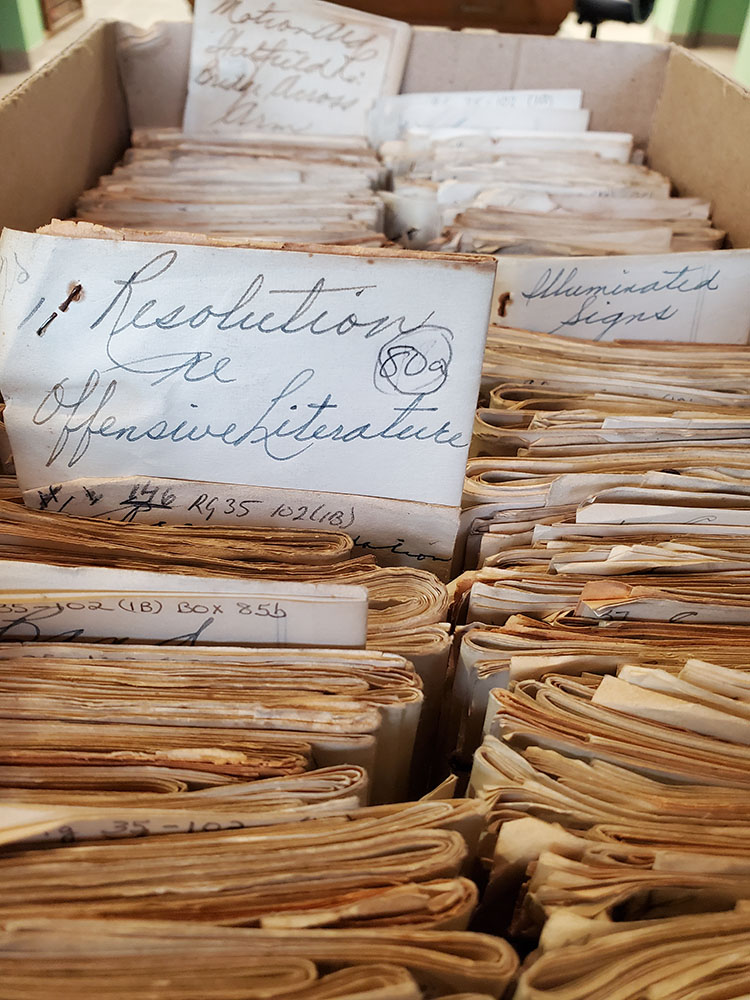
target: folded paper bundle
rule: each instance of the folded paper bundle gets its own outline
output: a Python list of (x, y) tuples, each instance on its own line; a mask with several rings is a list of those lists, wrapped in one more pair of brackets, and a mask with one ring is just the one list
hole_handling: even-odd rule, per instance
[[(411, 663), (399, 656), (376, 651), (230, 648), (226, 647), (148, 646), (49, 644), (38, 641), (24, 645), (7, 642), (0, 646), (0, 715), (14, 723), (34, 721), (38, 729), (54, 735), (59, 724), (89, 725), (88, 749), (97, 755), (97, 762), (106, 761), (98, 733), (106, 740), (110, 730), (136, 728), (135, 746), (149, 740), (148, 727), (153, 725), (154, 741), (197, 726), (211, 732), (220, 745), (237, 730), (252, 741), (254, 732), (275, 732), (308, 742), (317, 765), (357, 764), (369, 771), (373, 801), (391, 801), (406, 797), (423, 698), (421, 680)], [(178, 763), (186, 767), (192, 760), (188, 749)], [(227, 763), (232, 764), (231, 741), (227, 746)], [(147, 763), (160, 763), (158, 754)]]
[[(186, 784), (188, 788), (201, 788), (233, 782), (249, 782), (288, 775), (297, 775), (321, 764), (313, 756), (311, 744), (304, 734), (276, 730), (218, 729), (206, 726), (140, 725), (132, 723), (109, 723), (104, 727), (84, 722), (29, 718), (5, 718), (0, 729), (0, 759), (7, 776), (4, 787), (27, 787), (40, 767), (48, 777), (44, 787), (60, 787), (57, 783), (71, 766), (77, 770), (69, 779), (71, 788), (83, 789), (91, 783), (107, 790), (121, 788), (150, 790), (152, 773), (161, 787), (173, 787), (175, 782)], [(362, 737), (361, 744), (369, 746), (372, 760), (373, 737)], [(13, 780), (20, 768), (27, 777)]]
[[(535, 942), (541, 933), (564, 944), (579, 922), (614, 931), (629, 919), (669, 923), (681, 914), (729, 910), (745, 897), (749, 824), (739, 803), (746, 783), (748, 723), (745, 693), (750, 647), (744, 608), (747, 589), (747, 398), (740, 374), (748, 363), (747, 348), (676, 345), (669, 350), (632, 344), (577, 344), (564, 338), (492, 329), (484, 366), (490, 406), (478, 412), (460, 530), (461, 553), (470, 569), (450, 585), (457, 617), (469, 623), (461, 634), (446, 743), (457, 742), (459, 759), (467, 762), (485, 734), (473, 760), (472, 790), (491, 805), (483, 856), (491, 876), (478, 924)], [(705, 995), (697, 970), (686, 969), (680, 984)], [(546, 995), (533, 989), (535, 964), (531, 963), (517, 995)], [(615, 957), (602, 963), (599, 976), (620, 976)], [(568, 995), (592, 997), (582, 979)], [(626, 983), (622, 996), (638, 996), (645, 987)], [(637, 946), (623, 937), (623, 963)], [(654, 952), (654, 967), (668, 953)]]
[[(96, 792), (74, 801), (54, 792), (42, 793), (16, 789), (4, 789), (3, 801), (8, 803), (3, 839), (5, 844), (27, 843), (64, 844), (178, 834), (189, 834), (261, 828), (315, 818), (320, 820), (339, 817), (343, 823), (358, 818), (379, 821), (390, 816), (394, 823), (458, 831), (468, 845), (470, 857), (475, 854), (484, 815), (481, 805), (467, 799), (429, 798), (420, 801), (368, 807), (368, 813), (352, 814), (362, 806), (368, 790), (364, 769), (348, 766), (310, 770), (303, 781), (279, 784), (255, 783), (256, 788), (243, 784), (200, 794), (183, 792), (181, 796), (166, 798), (159, 794), (107, 793)], [(216, 819), (203, 821), (192, 805), (214, 808)], [(235, 820), (227, 821), (224, 806), (235, 797)], [(118, 822), (119, 810), (136, 819)], [(313, 808), (317, 802), (323, 803), (317, 817)], [(148, 819), (147, 806), (158, 821)], [(66, 820), (62, 828), (58, 825), (62, 817)], [(341, 824), (333, 824), (340, 833)]]
[[(77, 217), (129, 228), (213, 233), (231, 239), (293, 240), (298, 242), (383, 245), (382, 205), (373, 189), (380, 185), (382, 169), (365, 136), (368, 110), (380, 95), (398, 93), (411, 37), (409, 24), (314, 0), (288, 3), (280, 19), (271, 11), (242, 10), (237, 4), (196, 4), (182, 129), (135, 128), (132, 147), (121, 166), (78, 200)], [(137, 52), (153, 43), (159, 32), (143, 35), (125, 26), (119, 33), (118, 57), (126, 94), (135, 116), (154, 120), (137, 69)]]
[[(383, 162), (393, 175), (393, 193), (385, 194), (387, 234), (408, 246), (474, 253), (556, 256), (646, 254), (718, 249), (726, 234), (710, 225), (710, 205), (697, 199), (672, 197), (670, 180), (644, 166), (630, 161), (634, 138), (626, 133), (587, 132), (588, 112), (581, 108), (581, 91), (548, 91), (509, 91), (502, 94), (419, 94), (380, 99), (370, 118), (389, 117), (389, 123), (375, 132)], [(508, 106), (486, 115), (486, 122), (471, 124), (470, 117), (452, 127), (443, 102), (485, 103), (505, 97)], [(546, 100), (547, 107), (533, 107)]]
[(460, 759), (468, 763), (481, 741), (486, 719), (496, 708), (494, 690), (509, 687), (521, 680), (543, 680), (549, 674), (596, 675), (614, 674), (622, 665), (635, 664), (679, 675), (690, 658), (732, 668), (750, 663), (750, 632), (743, 626), (690, 624), (690, 618), (672, 623), (632, 621), (619, 619), (608, 620), (605, 628), (596, 620), (579, 618), (566, 612), (542, 620), (513, 614), (502, 626), (474, 624), (459, 630), (450, 712), (443, 720), (443, 741), (457, 750)]
[[(579, 616), (612, 619), (634, 617), (666, 622), (678, 614), (694, 622), (747, 624), (748, 587), (747, 554), (734, 548), (731, 534), (726, 537), (724, 548), (713, 547), (721, 543), (665, 543), (650, 545), (614, 545), (611, 550), (599, 545), (580, 546), (577, 551), (545, 559), (543, 552), (533, 552), (533, 563), (523, 550), (505, 550), (502, 560), (513, 564), (511, 568), (487, 567), (464, 574), (455, 584), (456, 600), (460, 608), (468, 601), (467, 620), (502, 625), (515, 610), (540, 618), (574, 609)], [(580, 554), (580, 560), (567, 562)]]
[(95, 984), (107, 1000), (120, 1000), (137, 990), (151, 988), (155, 979), (169, 984), (170, 996), (182, 998), (210, 997), (219, 1000), (236, 1000), (250, 996), (321, 998), (339, 996), (402, 1000), (426, 996), (447, 999), (458, 992), (501, 998), (517, 970), (519, 961), (508, 943), (492, 936), (455, 931), (400, 929), (288, 930), (216, 927), (198, 923), (128, 920), (78, 920), (31, 919), (7, 923), (0, 934), (0, 968), (5, 990), (13, 996), (41, 996), (40, 983), (64, 999), (80, 996), (80, 991)]
[(714, 1000), (745, 997), (749, 986), (747, 957), (750, 952), (750, 913), (746, 904), (740, 902), (734, 910), (664, 919), (623, 921), (619, 924), (610, 924), (559, 914), (548, 925), (550, 933), (539, 957), (523, 971), (515, 996), (518, 1000), (598, 1000), (615, 996), (620, 1000), (635, 1000), (651, 993), (667, 1000)]
[(282, 643), (361, 645), (366, 638), (398, 645), (400, 635), (414, 646), (413, 634), (443, 621), (447, 607), (446, 587), (429, 572), (408, 567), (378, 567), (372, 557), (349, 558), (352, 540), (340, 532), (323, 530), (198, 528), (129, 524), (29, 510), (14, 503), (0, 502), (0, 555), (17, 588), (5, 588), (0, 613), (2, 636), (8, 640), (35, 636), (185, 640), (197, 634), (209, 641), (240, 641)]
[(314, 803), (353, 796), (364, 804), (368, 794), (367, 772), (363, 768), (352, 765), (318, 768), (302, 773), (260, 778), (254, 781), (246, 781), (231, 774), (218, 774), (180, 766), (114, 765), (57, 764), (51, 763), (0, 764), (0, 797), (5, 800), (21, 798), (25, 802), (49, 804), (88, 805), (129, 808), (138, 804), (166, 809), (189, 809), (194, 803), (222, 806), (224, 802), (242, 797), (266, 805), (296, 798), (302, 803)]
[(466, 482), (454, 571), (471, 570), (450, 585), (458, 618), (501, 625), (516, 612), (540, 618), (572, 612), (584, 617), (744, 623), (745, 615), (748, 486), (746, 445), (750, 439), (750, 407), (743, 374), (750, 363), (747, 347), (674, 345), (667, 356), (656, 346), (609, 344), (585, 345), (560, 337), (492, 328), (484, 367), (490, 405), (478, 411)]
[[(478, 412), (473, 448), (478, 457), (469, 460), (454, 571), (467, 567), (450, 585), (455, 620), (468, 623), (458, 655), (447, 743), (456, 742), (461, 759), (467, 760), (479, 744), (491, 689), (551, 673), (612, 672), (627, 662), (678, 670), (689, 656), (733, 666), (730, 650), (744, 647), (748, 596), (747, 445), (750, 413), (743, 375), (750, 361), (747, 347), (675, 344), (666, 355), (662, 347), (631, 344), (583, 344), (560, 337), (492, 328), (485, 363), (486, 386), (502, 378), (489, 392), (490, 406)], [(668, 637), (672, 647), (649, 648), (648, 639)], [(608, 624), (606, 629), (588, 626), (588, 621)]]
[(247, 239), (384, 246), (382, 204), (375, 191), (381, 182), (382, 166), (364, 138), (323, 136), (277, 137), (262, 134), (240, 141), (203, 135), (187, 135), (176, 129), (135, 129), (123, 163), (98, 181), (97, 187), (83, 193), (76, 205), (76, 218), (109, 226), (154, 231), (202, 233), (240, 242)]
[[(478, 803), (457, 801), (343, 810), (326, 817), (326, 808), (294, 818), (279, 806), (279, 825), (272, 810), (259, 809), (252, 828), (238, 829), (239, 818), (213, 833), (220, 821), (197, 823), (194, 831), (147, 836), (117, 832), (155, 825), (161, 817), (142, 820), (144, 808), (117, 812), (111, 808), (31, 805), (11, 800), (4, 807), (16, 824), (5, 837), (3, 919), (24, 919), (35, 916), (197, 920), (212, 924), (273, 927), (419, 926), (435, 929), (465, 930), (478, 898), (475, 884), (460, 874), (471, 859), (470, 846), (459, 831), (464, 829), (475, 846), (483, 813)], [(69, 828), (68, 842), (56, 847), (39, 832), (46, 826), (53, 833), (61, 825)], [(101, 827), (92, 844), (73, 843), (95, 826)], [(25, 848), (24, 842), (45, 839), (46, 849)], [(70, 877), (64, 899), (59, 893), (59, 881)], [(113, 887), (128, 884), (124, 893)], [(16, 846), (8, 851), (11, 834)]]
[(17, 503), (0, 501), (0, 557), (7, 559), (36, 559), (47, 551), (58, 565), (100, 565), (167, 572), (199, 572), (206, 576), (232, 576), (275, 573), (277, 578), (294, 578), (308, 567), (323, 570), (330, 565), (333, 577), (350, 561), (352, 541), (345, 533), (331, 528), (322, 529), (277, 527), (269, 528), (237, 526), (231, 529), (209, 525), (205, 528), (156, 526), (134, 522), (124, 523), (96, 518), (60, 517), (54, 510), (54, 496), (47, 496), (41, 510), (31, 510)]
[[(0, 839), (5, 845), (21, 842), (51, 844), (106, 840), (164, 834), (201, 832), (271, 826), (334, 815), (346, 815), (366, 798), (368, 789), (367, 773), (361, 768), (347, 766), (310, 771), (305, 782), (274, 784), (271, 778), (249, 783), (233, 782), (211, 785), (197, 789), (175, 792), (146, 792), (87, 790), (35, 790), (4, 786), (0, 792), (3, 803), (3, 823)], [(38, 777), (35, 768), (27, 768), (19, 774), (17, 767), (10, 778), (28, 782)], [(78, 773), (69, 776), (75, 784)]]
[(510, 920), (507, 901), (527, 878), (511, 921), (512, 933), (537, 939), (541, 926), (559, 907), (574, 915), (612, 921), (725, 910), (750, 892), (746, 874), (750, 866), (750, 820), (741, 795), (747, 784), (747, 748), (750, 743), (750, 672), (689, 659), (678, 674), (652, 666), (622, 665), (615, 675), (575, 677), (551, 674), (543, 681), (516, 681), (510, 689), (493, 691), (493, 711), (488, 712), (488, 733), (475, 759), (471, 782), (474, 794), (490, 805), (489, 834), (482, 848), (495, 885), (484, 900), (489, 920), (493, 912), (492, 898), (507, 898), (494, 914), (499, 923)]
[[(489, 330), (483, 368), (483, 388), (497, 387), (495, 404), (498, 408), (515, 404), (519, 410), (534, 409), (534, 397), (541, 401), (549, 394), (563, 393), (559, 410), (586, 409), (575, 397), (584, 396), (601, 405), (636, 404), (645, 397), (656, 407), (689, 411), (695, 406), (744, 407), (748, 405), (747, 385), (744, 375), (750, 365), (750, 353), (745, 345), (702, 344), (693, 342), (671, 343), (668, 350), (660, 343), (602, 342), (579, 342), (564, 328), (556, 335), (542, 335), (522, 329), (508, 329), (492, 324)], [(526, 389), (529, 396), (502, 403), (505, 392)], [(619, 332), (630, 342), (635, 318)], [(675, 285), (685, 284), (681, 294), (690, 294), (684, 275)], [(581, 298), (574, 284), (567, 299)], [(633, 411), (612, 409), (612, 413)], [(565, 298), (564, 287), (558, 297)], [(650, 416), (657, 416), (659, 411), (655, 409)], [(669, 403), (688, 404), (674, 407)], [(572, 405), (565, 400), (572, 396)]]
[[(493, 732), (497, 712), (503, 707), (503, 732), (526, 732), (527, 725), (534, 731), (556, 729), (555, 721), (565, 720), (566, 740), (587, 759), (598, 754), (593, 735), (600, 734), (606, 759), (638, 769), (639, 765), (649, 773), (673, 780), (745, 786), (747, 779), (744, 766), (747, 724), (741, 716), (736, 723), (731, 714), (697, 705), (688, 697), (678, 698), (649, 692), (646, 686), (654, 670), (643, 668), (643, 686), (627, 683), (610, 675), (573, 677), (552, 675), (544, 681), (520, 681), (509, 691), (495, 690), (495, 712), (491, 714), (489, 731)], [(722, 735), (728, 726), (730, 730), (725, 740)], [(671, 724), (675, 731), (664, 729)]]

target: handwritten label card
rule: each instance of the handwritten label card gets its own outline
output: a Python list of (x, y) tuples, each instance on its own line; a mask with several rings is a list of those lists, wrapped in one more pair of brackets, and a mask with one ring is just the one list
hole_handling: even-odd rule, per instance
[(61, 511), (70, 515), (144, 524), (249, 526), (335, 529), (351, 535), (356, 555), (374, 554), (381, 566), (415, 565), (448, 579), (459, 514), (457, 508), (403, 501), (301, 490), (245, 487), (223, 483), (189, 482), (159, 478), (131, 479), (74, 480), (28, 491), (23, 495), (26, 506), (42, 510)]
[(321, 0), (262, 0), (196, 0), (187, 99), (183, 124), (185, 132), (236, 135), (253, 131), (301, 134), (305, 133), (365, 135), (368, 112), (379, 95), (398, 93), (411, 37), (411, 28), (402, 22), (356, 11)]
[(746, 344), (750, 330), (750, 249), (688, 253), (621, 256), (561, 258), (527, 257), (499, 257), (493, 321), (500, 325), (591, 340), (646, 340)]
[(523, 90), (444, 92), (399, 94), (378, 99), (369, 115), (371, 140), (376, 146), (385, 141), (399, 138), (406, 130), (414, 128), (436, 129), (457, 128), (486, 130), (543, 128), (554, 131), (586, 130), (590, 113), (581, 109), (583, 91), (572, 89), (551, 90)]
[[(314, 252), (176, 245), (61, 237), (6, 231), (0, 241), (0, 260), (22, 269), (0, 294), (0, 389), (7, 403), (5, 417), (22, 491), (79, 478), (155, 477), (288, 488), (414, 501), (458, 507), (477, 397), (495, 265), (492, 259), (451, 255), (436, 257), (400, 251)], [(69, 303), (71, 283), (80, 290)]]
[(62, 567), (39, 563), (7, 561), (3, 566), (14, 587), (0, 592), (0, 640), (29, 641), (52, 638), (74, 641), (79, 639), (156, 641), (191, 645), (206, 643), (346, 647), (365, 646), (368, 594), (362, 586), (193, 577), (96, 567)]

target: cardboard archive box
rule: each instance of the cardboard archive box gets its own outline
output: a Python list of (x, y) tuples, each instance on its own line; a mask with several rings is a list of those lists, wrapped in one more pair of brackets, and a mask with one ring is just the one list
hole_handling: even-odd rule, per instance
[[(750, 186), (746, 180), (750, 153), (750, 93), (679, 47), (503, 34), (485, 31), (415, 28), (402, 88), (403, 92), (527, 88), (583, 88), (585, 106), (592, 110), (591, 130), (630, 131), (652, 167), (671, 177), (680, 195), (701, 197), (712, 202), (714, 225), (727, 230), (732, 247), (750, 247)], [(0, 225), (31, 230), (56, 217), (69, 217), (79, 194), (112, 168), (128, 144), (130, 127), (180, 125), (186, 92), (191, 23), (161, 23), (145, 33), (123, 23), (101, 22), (0, 102)], [(116, 52), (118, 34), (132, 41), (120, 76)]]

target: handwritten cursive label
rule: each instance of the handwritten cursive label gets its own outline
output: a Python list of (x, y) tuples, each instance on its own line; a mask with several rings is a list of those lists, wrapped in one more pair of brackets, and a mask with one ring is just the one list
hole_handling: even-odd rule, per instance
[(356, 554), (374, 554), (380, 565), (410, 565), (429, 570), (443, 579), (447, 579), (458, 520), (458, 510), (437, 505), (289, 489), (284, 490), (216, 483), (196, 483), (160, 478), (132, 478), (105, 480), (74, 480), (28, 491), (24, 496), (26, 506), (80, 516), (147, 524), (218, 525), (336, 529), (347, 533), (354, 538)]
[(500, 258), (495, 295), (510, 293), (502, 317), (497, 313), (493, 320), (501, 325), (594, 340), (678, 340), (700, 342), (747, 343), (750, 323), (750, 250), (734, 250), (662, 255), (573, 258)]
[(30, 562), (7, 562), (6, 569), (19, 591), (6, 588), (0, 607), (0, 641), (77, 640), (134, 640), (192, 645), (210, 643), (311, 646), (363, 646), (366, 637), (367, 589), (359, 586), (251, 580), (236, 581), (93, 567), (70, 568)]
[[(77, 478), (156, 477), (294, 488), (458, 506), (475, 405), (495, 262), (421, 258), (400, 251), (369, 256), (121, 242), (5, 232), (0, 242), (0, 257), (18, 253), (35, 262), (31, 279), (9, 291), (2, 312), (3, 395), (7, 403), (5, 415), (22, 490)], [(39, 337), (31, 313), (40, 297), (64, 298), (71, 273), (82, 277), (82, 295)]]
[(287, 133), (364, 134), (368, 109), (380, 94), (398, 92), (410, 38), (410, 28), (404, 23), (351, 10), (319, 0), (290, 0), (255, 3), (250, 0), (197, 0), (195, 12), (187, 99), (184, 121), (185, 131), (224, 134), (264, 131)]

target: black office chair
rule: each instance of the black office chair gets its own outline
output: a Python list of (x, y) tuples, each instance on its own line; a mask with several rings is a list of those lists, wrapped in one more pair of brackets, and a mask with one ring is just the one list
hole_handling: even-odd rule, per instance
[(578, 18), (578, 23), (591, 23), (591, 37), (596, 38), (599, 24), (604, 21), (613, 20), (625, 23), (643, 23), (649, 18), (656, 0), (576, 0), (576, 11)]

